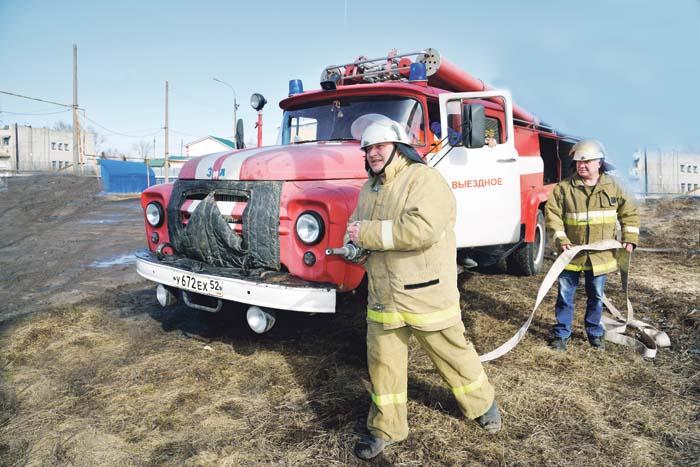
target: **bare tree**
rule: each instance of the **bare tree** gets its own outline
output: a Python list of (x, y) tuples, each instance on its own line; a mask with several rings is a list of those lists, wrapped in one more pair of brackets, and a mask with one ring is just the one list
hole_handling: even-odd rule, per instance
[(57, 121), (54, 125), (52, 129), (53, 130), (57, 131), (72, 132), (73, 126), (70, 124), (66, 123), (62, 121)]
[(125, 160), (127, 155), (123, 153), (123, 151), (113, 147), (109, 147), (111, 148), (106, 148), (100, 152), (102, 158), (114, 160)]
[(139, 157), (144, 160), (149, 157), (152, 146), (151, 142), (146, 140), (142, 140), (137, 143), (133, 145), (133, 151), (136, 152)]
[(95, 130), (93, 126), (88, 126), (88, 131), (94, 135), (95, 148), (96, 152), (100, 152), (102, 150), (103, 146), (107, 139), (105, 136)]

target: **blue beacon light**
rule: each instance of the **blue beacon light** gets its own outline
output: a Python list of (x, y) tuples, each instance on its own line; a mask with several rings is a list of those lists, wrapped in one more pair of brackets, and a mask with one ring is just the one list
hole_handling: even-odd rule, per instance
[(303, 85), (302, 80), (298, 79), (291, 79), (293, 80), (289, 80), (289, 96), (295, 95), (303, 92)]
[(411, 63), (410, 67), (409, 76), (409, 81), (427, 81), (426, 72), (426, 67), (424, 63)]

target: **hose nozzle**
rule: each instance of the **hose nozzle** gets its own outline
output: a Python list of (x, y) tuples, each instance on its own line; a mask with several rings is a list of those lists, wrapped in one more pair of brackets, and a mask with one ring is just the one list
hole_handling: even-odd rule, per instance
[(327, 248), (325, 251), (326, 256), (335, 255), (343, 256), (344, 259), (355, 262), (359, 261), (362, 257), (367, 255), (369, 252), (359, 247), (352, 243), (349, 243), (339, 248)]

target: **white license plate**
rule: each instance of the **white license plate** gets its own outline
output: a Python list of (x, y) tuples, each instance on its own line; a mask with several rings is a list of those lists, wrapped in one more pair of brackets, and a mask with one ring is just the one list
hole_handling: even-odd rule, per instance
[(193, 275), (184, 273), (180, 274), (174, 274), (173, 279), (177, 287), (191, 291), (207, 295), (223, 296), (223, 289), (222, 284), (219, 280), (213, 279), (208, 279)]

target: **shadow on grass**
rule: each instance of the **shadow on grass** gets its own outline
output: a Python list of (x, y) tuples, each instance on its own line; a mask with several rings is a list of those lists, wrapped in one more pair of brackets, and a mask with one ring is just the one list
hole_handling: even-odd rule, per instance
[[(369, 380), (366, 369), (365, 296), (339, 300), (337, 313), (330, 315), (316, 315), (278, 310), (276, 325), (268, 332), (259, 336), (249, 329), (245, 317), (247, 305), (228, 302), (220, 312), (215, 314), (193, 310), (181, 304), (165, 309), (156, 304), (152, 290), (140, 290), (130, 294), (145, 304), (139, 308), (159, 323), (165, 332), (179, 331), (186, 337), (209, 343), (215, 342), (227, 344), (237, 355), (248, 356), (260, 351), (275, 352), (282, 356), (292, 370), (297, 384), (305, 391), (307, 400), (315, 415), (315, 423), (327, 431), (341, 431), (352, 425), (355, 432), (363, 432), (370, 398), (362, 382)], [(429, 384), (413, 377), (409, 368), (409, 393), (412, 399), (428, 407), (457, 417), (461, 416), (450, 392), (442, 386)], [(524, 322), (523, 311), (503, 302), (479, 293), (469, 292), (464, 298), (477, 306), (480, 311), (504, 322), (509, 322), (518, 327)], [(531, 329), (539, 339), (548, 335), (548, 331), (533, 323)]]
[[(159, 323), (165, 332), (180, 332), (183, 336), (206, 343), (222, 343), (231, 347), (232, 351), (241, 356), (249, 356), (261, 351), (277, 353), (284, 358), (291, 369), (296, 383), (305, 391), (307, 400), (315, 415), (315, 423), (327, 431), (347, 430), (348, 423), (363, 423), (369, 398), (362, 388), (361, 380), (366, 377), (366, 355), (364, 306), (354, 300), (339, 301), (338, 312), (332, 315), (314, 315), (285, 311), (276, 311), (276, 323), (270, 331), (262, 335), (254, 333), (249, 327), (245, 317), (248, 305), (227, 302), (219, 313), (211, 313), (190, 309), (181, 302), (174, 306), (163, 308), (155, 302), (153, 291), (147, 289), (134, 291), (116, 299), (130, 302), (135, 299), (141, 302), (138, 313), (146, 314)], [(124, 307), (128, 314), (130, 308)]]

